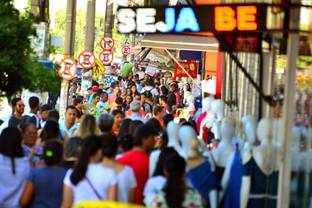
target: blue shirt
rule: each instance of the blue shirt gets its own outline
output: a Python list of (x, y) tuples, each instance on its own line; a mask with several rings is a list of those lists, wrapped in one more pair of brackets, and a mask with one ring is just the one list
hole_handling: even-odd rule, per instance
[(73, 135), (73, 133), (80, 127), (79, 124), (76, 123), (69, 129), (66, 127), (65, 122), (60, 122), (59, 125), (60, 130), (62, 139), (64, 139), (65, 135), (65, 131), (68, 137), (74, 136)]
[(132, 113), (132, 115), (129, 119), (133, 120), (131, 121), (138, 120), (139, 120), (143, 122), (144, 123), (147, 121), (143, 118), (137, 113)]
[(28, 179), (30, 181), (33, 183), (35, 190), (36, 195), (35, 193), (34, 207), (39, 208), (54, 208), (59, 207), (61, 206), (63, 189), (63, 180), (67, 171), (65, 168), (55, 167), (46, 167), (48, 168), (33, 169)]

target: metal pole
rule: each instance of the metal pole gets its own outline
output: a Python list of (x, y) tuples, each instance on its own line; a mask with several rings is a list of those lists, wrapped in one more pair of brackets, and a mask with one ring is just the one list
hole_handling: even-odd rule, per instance
[[(85, 45), (85, 49), (90, 51), (93, 52), (94, 52), (94, 48), (95, 30), (95, 14), (96, 0), (88, 0), (87, 5), (86, 25)], [(92, 83), (92, 70), (85, 71), (85, 69), (83, 72), (81, 89), (83, 95), (86, 93), (88, 88), (91, 87)]]
[(95, 30), (95, 12), (96, 0), (88, 0), (87, 5), (87, 11), (86, 24), (85, 49), (93, 52), (94, 48), (94, 43), (95, 33), (94, 28)]
[[(287, 66), (286, 73), (285, 98), (283, 108), (283, 126), (282, 139), (283, 137), (281, 152), (281, 162), (279, 172), (278, 198), (277, 208), (282, 208), (289, 207), (290, 182), (291, 164), (291, 154), (289, 154), (291, 145), (292, 129), (294, 119), (295, 107), (295, 96), (296, 66), (296, 62), (298, 54), (299, 42), (299, 33), (290, 33), (288, 38), (287, 51)], [(290, 29), (298, 29), (299, 25), (300, 9), (295, 7), (291, 8), (289, 21)], [(300, 3), (300, 0), (293, 0), (292, 3)]]
[[(67, 0), (66, 19), (66, 29), (65, 33), (64, 50), (64, 56), (65, 58), (69, 57), (73, 57), (74, 53), (74, 49), (75, 31), (76, 11), (76, 0)], [(60, 115), (61, 119), (63, 119), (68, 103), (68, 98), (69, 82), (63, 79), (61, 84), (60, 103)]]
[(107, 36), (112, 37), (112, 31), (114, 26), (114, 22), (113, 7), (113, 3), (115, 3), (111, 0), (106, 0), (106, 4), (105, 19), (104, 36)]

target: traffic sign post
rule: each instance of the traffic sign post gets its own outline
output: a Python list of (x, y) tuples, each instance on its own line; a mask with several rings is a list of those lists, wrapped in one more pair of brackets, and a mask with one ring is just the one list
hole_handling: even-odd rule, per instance
[(60, 68), (58, 72), (59, 76), (60, 76), (64, 79), (68, 81), (72, 80), (75, 76), (77, 69), (77, 67), (74, 59), (70, 58), (66, 58), (68, 59), (63, 59), (60, 64)]
[(113, 59), (113, 53), (114, 52), (110, 51), (103, 50), (99, 55), (99, 59), (104, 66), (110, 65), (112, 63)]
[(95, 64), (95, 57), (93, 53), (91, 51), (87, 50), (80, 53), (80, 55), (78, 57), (78, 61), (81, 66), (85, 69), (91, 69)]
[(93, 80), (98, 80), (98, 79), (106, 70), (105, 68), (97, 58), (96, 61), (95, 65), (93, 69)]
[(112, 51), (114, 47), (115, 42), (114, 42), (113, 38), (106, 36), (104, 36), (100, 41), (99, 43), (102, 49), (106, 51)]
[(128, 56), (131, 52), (131, 48), (128, 46), (123, 46), (122, 49), (122, 53), (124, 56)]

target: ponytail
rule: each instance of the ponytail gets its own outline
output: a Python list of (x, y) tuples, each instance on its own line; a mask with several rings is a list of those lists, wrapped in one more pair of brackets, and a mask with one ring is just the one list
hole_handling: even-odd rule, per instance
[(82, 146), (82, 149), (77, 163), (70, 177), (71, 182), (75, 185), (76, 185), (82, 180), (86, 177), (86, 174), (89, 162), (91, 157), (94, 156), (101, 147), (101, 141), (99, 137), (94, 135), (91, 135), (86, 137)]
[(186, 185), (184, 176), (186, 165), (186, 164), (183, 158), (178, 155), (173, 155), (175, 156), (171, 156), (166, 160), (165, 167), (165, 171), (167, 174), (167, 182), (164, 188), (166, 202), (167, 202), (168, 207), (173, 208), (181, 208), (185, 199), (186, 190)]

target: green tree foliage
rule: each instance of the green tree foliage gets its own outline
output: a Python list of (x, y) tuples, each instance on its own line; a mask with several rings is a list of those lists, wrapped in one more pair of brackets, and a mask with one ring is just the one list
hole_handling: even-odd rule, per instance
[(35, 60), (31, 46), (30, 37), (35, 35), (35, 31), (33, 27), (33, 19), (29, 13), (21, 15), (18, 10), (14, 8), (12, 0), (0, 0), (0, 78), (0, 93), (10, 96), (22, 90), (23, 88), (35, 91), (50, 91), (51, 88), (54, 91), (59, 91), (58, 87), (59, 81), (56, 77), (54, 70), (49, 70), (44, 67)]
[[(86, 15), (86, 9), (78, 9), (76, 14), (75, 45), (75, 52), (74, 57), (77, 58), (80, 53), (85, 50), (85, 37)], [(55, 17), (55, 26), (51, 32), (52, 35), (60, 36), (65, 37), (66, 19), (66, 10), (57, 10)], [(95, 34), (94, 51), (97, 56), (102, 50), (99, 43), (104, 34), (103, 25), (101, 25), (101, 19), (105, 15), (98, 11), (96, 11), (95, 22)], [(113, 32), (113, 37), (115, 41), (115, 46), (114, 53), (115, 57), (122, 57), (121, 51), (122, 43), (124, 40), (124, 36), (118, 33), (115, 25)], [(60, 49), (55, 52), (61, 54), (65, 51), (62, 49)]]

